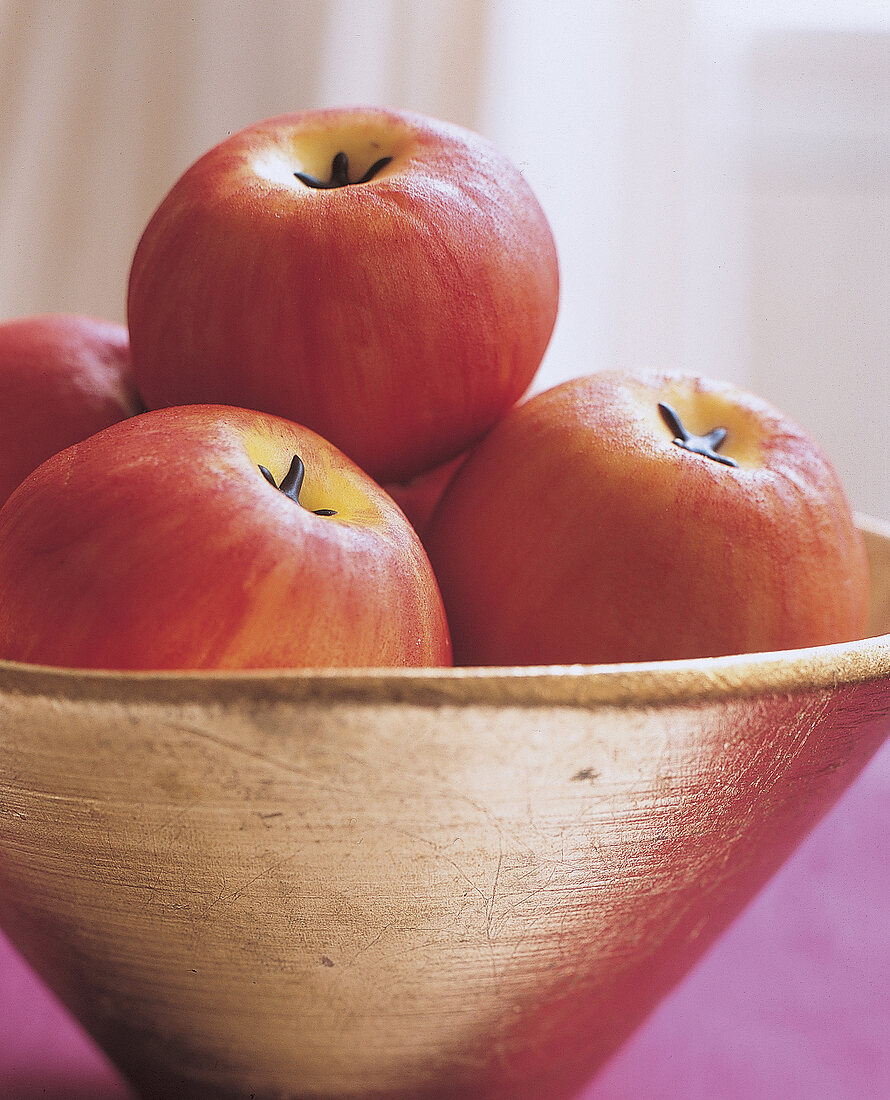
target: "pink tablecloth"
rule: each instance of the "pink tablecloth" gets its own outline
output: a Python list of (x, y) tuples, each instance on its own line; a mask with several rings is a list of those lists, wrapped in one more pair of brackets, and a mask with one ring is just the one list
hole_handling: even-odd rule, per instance
[[(890, 895), (890, 743), (840, 803), (734, 925), (585, 1092), (580, 1100), (880, 1100), (890, 1096)], [(0, 1096), (5, 1100), (131, 1100), (131, 1092), (4, 940), (0, 939)]]

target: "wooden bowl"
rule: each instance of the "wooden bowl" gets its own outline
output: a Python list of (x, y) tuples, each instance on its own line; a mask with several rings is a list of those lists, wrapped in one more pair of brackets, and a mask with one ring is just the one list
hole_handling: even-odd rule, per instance
[(520, 1100), (569, 1097), (587, 1080), (738, 912), (851, 782), (890, 731), (890, 526), (863, 519), (873, 575), (873, 636), (862, 642), (783, 653), (629, 666), (196, 675), (86, 673), (0, 663), (0, 921), (13, 943), (145, 1096)]

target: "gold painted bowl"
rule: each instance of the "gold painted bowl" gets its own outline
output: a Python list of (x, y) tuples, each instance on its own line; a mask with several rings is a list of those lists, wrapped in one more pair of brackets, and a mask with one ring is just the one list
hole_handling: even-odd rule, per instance
[(872, 637), (862, 642), (783, 653), (628, 666), (324, 673), (154, 674), (83, 673), (0, 663), (0, 924), (32, 965), (146, 1097), (373, 1098), (392, 1100), (553, 1100), (571, 1096), (708, 946), (840, 795), (890, 732), (890, 526), (863, 518), (873, 576)]

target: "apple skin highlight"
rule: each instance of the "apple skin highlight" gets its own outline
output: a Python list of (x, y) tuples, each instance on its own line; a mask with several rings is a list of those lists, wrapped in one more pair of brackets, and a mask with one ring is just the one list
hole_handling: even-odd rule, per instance
[[(556, 321), (559, 285), (556, 247), (542, 207), (518, 169), (486, 140), (462, 128), (415, 114), (375, 108), (348, 108), (301, 112), (263, 120), (227, 138), (198, 159), (169, 190), (147, 225), (134, 253), (128, 288), (128, 317), (137, 382), (149, 408), (206, 401), (259, 409), (301, 422), (332, 441), (380, 483), (405, 481), (452, 458), (483, 436), (526, 390), (540, 364)], [(325, 188), (306, 186), (296, 173), (325, 179), (338, 152), (348, 153), (351, 180), (386, 160), (368, 182)]]
[[(344, 455), (313, 432), (276, 417), (233, 408), (192, 406), (146, 413), (105, 430), (44, 462), (15, 492), (0, 515), (0, 656), (11, 660), (64, 666), (123, 669), (176, 669), (449, 665), (450, 641), (438, 588), (420, 541), (394, 502)], [(265, 465), (279, 485), (296, 453), (307, 467), (299, 503), (268, 482), (258, 466)], [(336, 515), (314, 515), (314, 509), (332, 509)]]
[[(866, 625), (869, 584), (864, 547), (838, 476), (818, 444), (766, 402), (726, 384), (672, 373), (604, 372), (555, 386), (512, 411), (467, 458), (444, 493), (424, 538), (438, 577), (451, 628), (456, 663), (488, 665), (589, 664), (679, 659), (798, 648), (862, 638)], [(692, 432), (707, 433), (719, 425), (728, 428), (722, 451), (739, 463), (733, 468), (678, 446), (658, 410), (659, 401), (673, 405)]]

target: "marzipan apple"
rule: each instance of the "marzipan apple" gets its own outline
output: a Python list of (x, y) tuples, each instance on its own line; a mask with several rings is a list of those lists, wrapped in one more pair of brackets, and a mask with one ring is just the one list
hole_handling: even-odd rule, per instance
[(300, 112), (259, 121), (211, 148), (176, 181), (148, 223), (135, 251), (128, 286), (128, 318), (137, 382), (149, 408), (210, 401), (268, 411), (305, 424), (333, 442), (380, 483), (403, 481), (448, 460), (482, 436), (527, 390), (548, 344), (557, 312), (558, 270), (555, 246), (543, 209), (517, 167), (486, 140), (462, 128), (421, 115), (378, 108), (343, 108)]
[(142, 408), (132, 377), (127, 328), (114, 322), (73, 314), (42, 314), (9, 320), (0, 325), (0, 506), (23, 479), (46, 458), (112, 424), (138, 412)]
[(449, 615), (456, 663), (509, 665), (630, 662), (777, 650), (846, 641), (863, 635), (866, 627), (868, 576), (863, 543), (837, 475), (825, 453), (802, 429), (764, 401), (725, 383), (679, 374), (605, 371), (556, 386), (512, 411), (469, 456), (440, 500), (425, 539)]
[(450, 643), (439, 591), (420, 541), (392, 499), (337, 449), (310, 430), (273, 416), (227, 407), (192, 406), (145, 413), (109, 428), (47, 460), (22, 483), (0, 512), (0, 656), (19, 661), (68, 666), (125, 669), (195, 669), (300, 666), (414, 666), (451, 664)]

